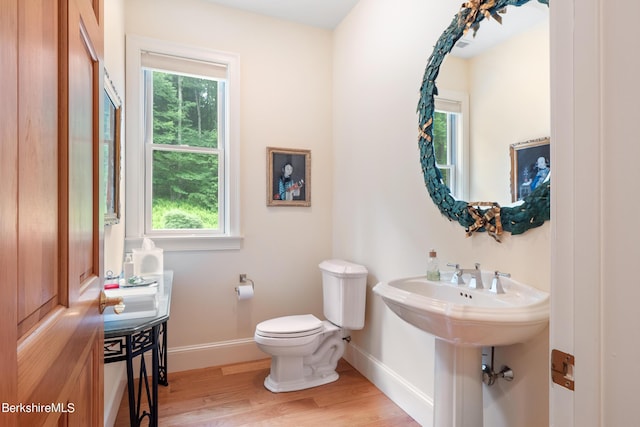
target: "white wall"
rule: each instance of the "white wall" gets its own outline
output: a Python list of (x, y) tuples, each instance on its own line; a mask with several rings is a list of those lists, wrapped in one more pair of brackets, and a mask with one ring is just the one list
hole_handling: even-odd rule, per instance
[[(124, 54), (125, 50), (124, 27), (124, 0), (109, 0), (104, 3), (105, 24), (104, 55), (104, 66), (121, 100), (125, 104), (125, 61)], [(111, 270), (115, 275), (119, 275), (121, 271), (124, 252), (124, 243), (125, 223), (124, 216), (125, 200), (124, 196), (126, 179), (123, 162), (122, 166), (120, 186), (120, 223), (105, 227), (104, 267), (105, 271)]]
[[(164, 268), (174, 270), (174, 282), (169, 330), (169, 372), (267, 357), (252, 342), (257, 322), (277, 316), (304, 313), (322, 315), (320, 261), (331, 256), (332, 200), (332, 32), (295, 24), (220, 6), (204, 0), (126, 0), (125, 5), (125, 33), (239, 54), (241, 71), (240, 152), (241, 224), (244, 237), (241, 249), (236, 251), (164, 252)], [(311, 207), (266, 207), (266, 150), (267, 146), (311, 149)], [(251, 300), (237, 302), (234, 290), (240, 273), (246, 273), (255, 283), (255, 297)]]
[[(105, 24), (104, 55), (104, 65), (115, 88), (123, 103), (125, 102), (125, 71), (124, 54), (125, 50), (124, 37), (124, 6), (125, 0), (109, 0), (104, 3)], [(126, 373), (124, 362), (104, 364), (104, 426), (110, 426), (114, 423), (126, 385)], [(124, 247), (124, 197), (121, 197), (121, 219), (119, 224), (105, 227), (104, 244), (104, 258), (105, 272), (109, 270), (118, 275), (121, 270)], [(125, 186), (124, 167), (122, 173), (120, 194), (124, 196)]]
[[(428, 248), (436, 247), (441, 263), (457, 262), (468, 267), (479, 261), (484, 268), (511, 272), (514, 277), (543, 290), (549, 290), (550, 260), (549, 224), (516, 237), (507, 236), (500, 245), (484, 234), (466, 238), (460, 225), (448, 222), (431, 202), (423, 182), (417, 145), (417, 119), (416, 110), (423, 73), (435, 42), (457, 12), (461, 3), (455, 1), (417, 0), (366, 0), (359, 3), (334, 33), (334, 203), (333, 254), (366, 265), (370, 270), (369, 288), (379, 281), (424, 273)], [(387, 378), (400, 378), (407, 388), (415, 388), (424, 402), (433, 397), (433, 338), (401, 321), (385, 307), (379, 298), (368, 292), (366, 329), (355, 334), (347, 357), (382, 388), (394, 389)], [(548, 420), (548, 336), (544, 332), (530, 343), (497, 349), (496, 365), (507, 364), (514, 369), (517, 378), (512, 383), (500, 382), (485, 392), (485, 426), (517, 426), (546, 425)], [(413, 405), (411, 414), (426, 425), (431, 423), (430, 408)], [(391, 371), (392, 375), (379, 375), (381, 367)]]
[[(600, 305), (603, 309), (603, 322), (601, 394), (604, 405), (604, 425), (629, 425), (637, 422), (640, 417), (640, 407), (634, 398), (640, 379), (640, 340), (637, 326), (640, 322), (640, 311), (637, 304), (640, 299), (640, 288), (636, 274), (627, 272), (627, 266), (633, 271), (638, 262), (638, 238), (640, 234), (635, 227), (633, 218), (640, 209), (640, 200), (637, 196), (640, 170), (636, 164), (640, 157), (637, 124), (640, 113), (640, 90), (635, 72), (640, 66), (640, 56), (637, 50), (628, 50), (625, 45), (634, 35), (635, 26), (633, 17), (640, 13), (640, 5), (636, 1), (600, 1), (600, 7), (604, 12), (602, 16), (602, 105), (603, 130), (601, 144), (603, 187), (600, 207), (602, 215), (602, 272)], [(579, 151), (581, 141), (577, 140), (576, 147)]]

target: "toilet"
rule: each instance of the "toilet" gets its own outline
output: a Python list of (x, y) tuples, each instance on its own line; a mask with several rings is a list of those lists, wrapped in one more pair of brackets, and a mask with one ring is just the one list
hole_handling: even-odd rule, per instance
[(328, 320), (321, 320), (311, 314), (295, 315), (276, 318), (264, 321), (258, 324), (255, 331), (254, 339), (259, 348), (272, 357), (270, 372), (264, 382), (265, 387), (272, 392), (284, 392), (300, 390), (322, 385), (338, 380), (336, 366), (344, 351), (344, 337), (349, 334), (344, 330), (361, 330), (364, 326), (367, 269), (363, 266), (342, 260), (333, 259), (324, 261), (319, 266), (322, 273), (324, 317)]

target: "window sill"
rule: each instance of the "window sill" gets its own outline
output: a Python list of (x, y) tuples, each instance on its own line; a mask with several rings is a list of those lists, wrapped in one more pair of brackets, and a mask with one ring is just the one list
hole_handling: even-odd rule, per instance
[[(238, 250), (242, 247), (243, 236), (154, 236), (149, 238), (154, 242), (155, 246), (168, 252), (175, 251), (213, 251)], [(142, 247), (143, 237), (127, 237), (125, 240), (125, 251), (128, 252), (134, 248), (138, 248)]]

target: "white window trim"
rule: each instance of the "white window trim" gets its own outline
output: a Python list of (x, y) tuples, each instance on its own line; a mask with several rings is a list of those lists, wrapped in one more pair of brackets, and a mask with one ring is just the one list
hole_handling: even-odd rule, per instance
[(459, 140), (456, 149), (457, 156), (456, 160), (455, 177), (456, 188), (452, 189), (458, 199), (465, 200), (469, 200), (470, 174), (470, 158), (470, 128), (469, 105), (469, 95), (464, 92), (446, 90), (440, 90), (437, 98), (448, 100), (460, 103), (462, 118), (461, 127), (463, 138)]
[(144, 103), (142, 98), (143, 78), (141, 63), (142, 51), (150, 51), (178, 57), (193, 58), (226, 64), (228, 71), (227, 91), (228, 113), (225, 119), (227, 132), (224, 169), (226, 186), (224, 193), (225, 205), (225, 231), (221, 234), (213, 234), (205, 236), (185, 233), (178, 235), (157, 235), (149, 236), (157, 246), (168, 251), (193, 250), (227, 250), (240, 249), (242, 242), (240, 223), (239, 170), (240, 138), (239, 134), (240, 66), (239, 55), (132, 35), (126, 36), (126, 142), (125, 153), (126, 157), (125, 240), (125, 250), (140, 247), (145, 235), (144, 213), (145, 205), (145, 150), (143, 126), (137, 125), (143, 122)]

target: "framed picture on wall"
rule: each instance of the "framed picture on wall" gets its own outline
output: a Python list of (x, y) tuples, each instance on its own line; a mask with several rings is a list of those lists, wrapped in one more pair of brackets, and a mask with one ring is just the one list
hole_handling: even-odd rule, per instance
[(550, 138), (547, 137), (539, 139), (511, 144), (510, 148), (511, 166), (511, 184), (512, 202), (518, 201), (523, 199), (527, 196), (541, 184), (550, 177)]
[(311, 205), (311, 154), (310, 150), (297, 149), (290, 149), (267, 147), (267, 206), (305, 206), (307, 207)]
[(105, 69), (104, 90), (104, 106), (103, 110), (104, 120), (103, 145), (104, 155), (105, 196), (106, 200), (104, 223), (107, 225), (117, 224), (120, 220), (120, 189), (122, 138), (121, 137), (122, 103)]

